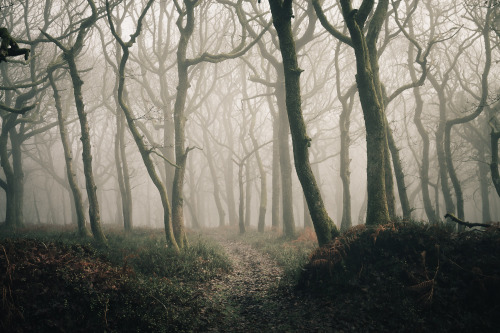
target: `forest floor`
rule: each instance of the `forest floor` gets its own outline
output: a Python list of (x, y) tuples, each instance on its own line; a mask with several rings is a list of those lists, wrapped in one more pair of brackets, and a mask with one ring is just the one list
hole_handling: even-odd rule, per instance
[[(221, 245), (231, 260), (233, 267), (232, 272), (220, 278), (210, 282), (206, 292), (206, 296), (225, 309), (226, 319), (210, 329), (210, 331), (221, 332), (330, 332), (335, 331), (331, 324), (324, 320), (325, 304), (317, 299), (306, 294), (294, 292), (282, 284), (283, 269), (269, 255), (254, 248), (250, 245), (236, 240), (229, 240), (216, 233), (211, 233), (210, 236), (215, 238)], [(340, 331), (351, 329), (355, 327), (337, 319), (334, 326)]]
[(89, 239), (81, 239), (69, 230), (36, 228), (0, 234), (0, 278), (2, 294), (0, 305), (0, 332), (303, 332), (497, 332), (500, 325), (500, 232), (498, 226), (489, 230), (477, 230), (451, 234), (446, 228), (419, 223), (396, 223), (374, 228), (360, 226), (353, 228), (327, 246), (317, 249), (314, 232), (306, 229), (293, 240), (284, 239), (272, 231), (262, 234), (252, 231), (239, 236), (236, 229), (220, 228), (189, 233), (190, 246), (179, 254), (165, 246), (164, 234), (159, 230), (135, 230), (131, 235), (115, 230), (107, 230), (109, 245), (103, 248)]

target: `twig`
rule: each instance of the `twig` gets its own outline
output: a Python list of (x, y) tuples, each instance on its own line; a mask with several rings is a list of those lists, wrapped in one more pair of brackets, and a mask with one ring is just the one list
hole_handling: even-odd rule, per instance
[(448, 213), (443, 217), (448, 218), (449, 218), (453, 221), (461, 225), (463, 225), (466, 227), (472, 228), (473, 227), (485, 227), (487, 228), (492, 226), (490, 224), (482, 223), (474, 223), (463, 221), (454, 216), (453, 214)]

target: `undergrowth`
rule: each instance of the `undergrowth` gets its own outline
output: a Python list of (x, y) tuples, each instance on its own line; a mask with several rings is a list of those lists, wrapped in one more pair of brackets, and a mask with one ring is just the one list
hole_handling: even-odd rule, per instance
[(0, 316), (0, 331), (18, 332), (27, 331), (47, 332), (70, 331), (74, 332), (93, 331), (112, 331), (121, 332), (142, 331), (163, 332), (204, 331), (215, 322), (214, 318), (220, 315), (217, 308), (207, 302), (200, 284), (216, 276), (227, 273), (231, 270), (230, 262), (221, 248), (211, 241), (195, 236), (190, 238), (191, 247), (178, 254), (167, 248), (163, 232), (135, 231), (127, 235), (120, 232), (107, 233), (109, 244), (106, 248), (95, 245), (91, 239), (79, 239), (73, 233), (43, 230), (25, 231), (3, 236), (0, 242), (0, 277), (3, 292)]
[(400, 222), (370, 228), (359, 226), (351, 229), (329, 244), (315, 251), (302, 272), (300, 283), (301, 288), (327, 298), (333, 303), (343, 304), (347, 312), (358, 312), (360, 319), (368, 322), (370, 327), (380, 330), (419, 331), (495, 331), (499, 328), (500, 294), (500, 233), (497, 228), (486, 231), (469, 231), (461, 233), (453, 233), (443, 227), (413, 222)]

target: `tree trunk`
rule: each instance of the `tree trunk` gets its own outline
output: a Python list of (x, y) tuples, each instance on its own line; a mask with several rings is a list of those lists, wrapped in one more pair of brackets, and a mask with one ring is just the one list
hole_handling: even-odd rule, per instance
[(342, 110), (339, 121), (340, 133), (340, 177), (342, 182), (343, 190), (342, 217), (340, 229), (342, 232), (348, 229), (352, 226), (351, 209), (350, 179), (350, 156), (349, 152), (350, 142), (350, 136), (349, 132), (350, 124), (350, 115), (352, 108), (352, 102), (348, 105), (346, 101), (342, 101)]
[(272, 158), (272, 200), (271, 198), (272, 228), (274, 230), (278, 230), (280, 226), (280, 213), (281, 209), (280, 204), (280, 197), (281, 187), (280, 176), (281, 178), (280, 171), (279, 148), (279, 133), (278, 116), (275, 116), (273, 120), (273, 135)]
[(386, 172), (385, 163), (386, 159), (384, 154), (387, 145), (384, 108), (384, 102), (382, 98), (381, 87), (378, 77), (378, 67), (376, 41), (387, 12), (388, 0), (379, 1), (370, 24), (370, 32), (372, 33), (369, 37), (365, 37), (357, 19), (357, 10), (352, 10), (350, 1), (342, 0), (341, 3), (343, 16), (351, 36), (352, 44), (355, 54), (357, 69), (356, 80), (364, 117), (366, 131), (367, 153), (367, 191), (368, 195), (366, 225), (373, 225), (383, 224), (390, 221), (386, 192), (385, 176)]
[(245, 222), (244, 222), (246, 227), (249, 227), (251, 223), (251, 208), (252, 194), (252, 190), (251, 167), (251, 162), (248, 158), (245, 164), (245, 194), (246, 192), (245, 199)]
[[(443, 81), (440, 86), (432, 75), (428, 76), (438, 95), (439, 105), (439, 124), (436, 133), (436, 147), (438, 160), (440, 183), (445, 204), (446, 213), (455, 214), (455, 207), (448, 182), (446, 155), (444, 145), (446, 117), (446, 104), (447, 102), (444, 91), (448, 76), (444, 76)], [(450, 221), (448, 225), (455, 228), (455, 223)]]
[(207, 132), (206, 126), (203, 126), (203, 130), (204, 146), (206, 151), (205, 155), (209, 166), (210, 173), (212, 178), (213, 186), (213, 193), (216, 206), (219, 218), (219, 226), (221, 227), (225, 225), (225, 212), (222, 206), (222, 203), (220, 197), (220, 190), (217, 175), (216, 169), (214, 165), (213, 157), (210, 144), (209, 139)]
[(239, 195), (239, 230), (240, 234), (244, 234), (246, 230), (245, 226), (244, 215), (245, 204), (244, 197), (243, 176), (243, 162), (240, 162), (238, 172)]
[[(119, 67), (118, 101), (127, 121), (128, 126), (143, 160), (145, 166), (152, 181), (156, 187), (160, 195), (164, 214), (163, 218), (167, 244), (173, 248), (176, 252), (180, 252), (174, 235), (171, 210), (170, 204), (165, 187), (157, 173), (153, 161), (150, 156), (151, 152), (147, 147), (144, 141), (144, 137), (140, 133), (134, 121), (134, 118), (124, 99), (125, 68), (129, 55), (129, 48), (132, 46), (140, 32), (141, 23), (139, 22), (138, 27), (134, 35), (131, 35), (131, 39), (126, 45), (115, 32), (112, 21), (108, 2), (107, 6), (108, 21), (113, 35), (119, 42), (122, 47), (123, 55)], [(150, 0), (146, 6), (143, 13), (151, 6), (152, 1)], [(141, 14), (141, 20), (143, 17)]]
[(278, 35), (284, 70), (286, 93), (286, 105), (293, 146), (295, 166), (298, 177), (301, 183), (312, 218), (318, 240), (320, 246), (325, 245), (338, 235), (338, 231), (335, 225), (327, 213), (317, 184), (309, 162), (308, 150), (311, 139), (307, 136), (305, 123), (303, 118), (301, 106), (300, 79), (300, 74), (302, 71), (298, 66), (297, 56), (291, 27), (292, 9), (292, 0), (287, 0), (282, 3), (278, 0), (270, 0), (273, 23), (276, 29)]
[(490, 206), (489, 195), (488, 172), (488, 165), (483, 161), (486, 161), (485, 147), (482, 142), (478, 144), (479, 149), (478, 150), (479, 160), (477, 164), (479, 179), (480, 192), (481, 196), (482, 216), (482, 222), (487, 222), (491, 221)]
[(233, 132), (231, 124), (229, 119), (224, 116), (224, 127), (227, 134), (227, 144), (230, 150), (228, 157), (226, 159), (224, 176), (226, 193), (229, 221), (229, 225), (236, 225), (238, 222), (238, 216), (236, 212), (236, 208), (234, 190), (234, 165), (232, 159), (232, 153), (234, 145), (233, 136)]
[(494, 132), (493, 129), (490, 136), (491, 140), (491, 159), (490, 168), (492, 180), (496, 191), (499, 196), (500, 196), (500, 175), (498, 167), (498, 142), (500, 138), (500, 132)]
[(53, 72), (49, 70), (49, 78), (53, 93), (59, 124), (59, 129), (65, 160), (67, 178), (73, 198), (72, 202), (75, 209), (78, 229), (78, 235), (81, 237), (86, 237), (91, 235), (87, 227), (87, 223), (83, 206), (82, 195), (77, 180), (72, 161), (73, 159), (71, 148), (68, 140), (68, 136), (65, 123), (65, 119), (62, 108), (60, 95), (53, 76)]
[[(422, 141), (422, 160), (420, 170), (420, 180), (422, 192), (422, 197), (426, 216), (430, 223), (434, 223), (440, 220), (433, 207), (432, 204), (429, 191), (429, 159), (430, 141), (429, 136), (423, 125), (421, 118), (424, 103), (421, 97), (420, 90), (417, 86), (413, 90), (415, 98), (415, 104), (416, 102), (414, 117), (414, 122), (421, 137)], [(410, 66), (410, 73), (412, 72)]]
[(259, 146), (254, 134), (255, 118), (255, 113), (253, 113), (251, 127), (250, 125), (249, 133), (255, 152), (256, 161), (258, 166), (260, 177), (260, 192), (259, 213), (258, 222), (257, 224), (258, 232), (264, 232), (265, 226), (265, 221), (267, 206), (267, 178), (265, 170), (258, 150)]
[(92, 159), (90, 137), (90, 132), (86, 113), (84, 108), (84, 104), (82, 94), (82, 88), (83, 82), (80, 77), (75, 62), (73, 51), (65, 52), (65, 58), (68, 64), (70, 71), (70, 75), (72, 80), (75, 102), (81, 129), (82, 157), (84, 168), (84, 172), (86, 181), (87, 195), (89, 202), (89, 216), (92, 233), (94, 237), (99, 243), (106, 244), (107, 241), (101, 227), (101, 223), (99, 205), (97, 195), (97, 188), (95, 184), (92, 166)]
[(389, 149), (391, 154), (398, 191), (403, 214), (403, 219), (407, 220), (411, 219), (411, 208), (408, 197), (407, 192), (406, 186), (405, 177), (402, 166), (398, 148), (395, 142), (392, 131), (386, 119), (386, 124), (388, 143)]
[[(384, 148), (384, 152), (385, 184), (385, 188), (388, 210), (390, 218), (394, 220), (396, 217), (396, 203), (394, 191), (394, 183), (393, 172), (391, 164), (391, 154), (389, 148), (388, 137), (388, 133), (387, 120), (386, 122), (385, 129), (387, 138), (386, 139), (386, 143)], [(385, 119), (385, 113), (384, 116)]]
[(285, 236), (290, 238), (294, 237), (295, 231), (295, 224), (293, 212), (293, 201), (292, 178), (292, 167), (290, 158), (289, 139), (289, 131), (290, 127), (287, 114), (286, 93), (282, 84), (284, 79), (283, 74), (279, 70), (278, 79), (278, 86), (275, 91), (278, 109), (278, 121), (279, 125), (278, 134), (278, 141), (280, 168), (283, 221), (283, 232)]

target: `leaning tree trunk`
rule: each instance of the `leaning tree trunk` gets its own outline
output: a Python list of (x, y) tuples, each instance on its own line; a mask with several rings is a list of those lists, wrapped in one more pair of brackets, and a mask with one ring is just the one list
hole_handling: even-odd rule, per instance
[(125, 80), (125, 68), (129, 55), (129, 48), (134, 44), (136, 39), (140, 32), (142, 24), (142, 20), (147, 10), (152, 4), (153, 0), (149, 0), (139, 19), (137, 28), (135, 32), (128, 43), (124, 43), (115, 31), (110, 12), (109, 3), (106, 3), (108, 20), (113, 35), (122, 47), (123, 54), (120, 62), (118, 76), (119, 76), (118, 93), (118, 101), (127, 121), (128, 126), (140, 153), (146, 168), (151, 179), (158, 191), (161, 199), (164, 216), (164, 225), (166, 236), (167, 244), (173, 248), (176, 252), (180, 252), (173, 231), (171, 208), (166, 189), (157, 172), (153, 161), (150, 155), (151, 151), (145, 144), (143, 134), (142, 136), (137, 127), (132, 113), (125, 101), (123, 97)]
[(64, 155), (66, 167), (67, 179), (74, 199), (72, 200), (76, 215), (78, 230), (78, 236), (83, 237), (90, 236), (90, 233), (86, 225), (87, 224), (84, 210), (82, 196), (77, 180), (72, 161), (73, 159), (71, 148), (68, 140), (68, 136), (65, 123), (65, 119), (62, 108), (60, 95), (53, 76), (53, 72), (49, 70), (49, 79), (52, 87), (55, 104), (55, 106), (57, 113), (59, 125), (59, 129)]
[(388, 122), (386, 121), (387, 136), (389, 149), (392, 157), (394, 172), (398, 189), (399, 196), (402, 209), (403, 213), (403, 217), (406, 221), (411, 218), (411, 208), (408, 197), (406, 187), (405, 176), (403, 170), (399, 153), (399, 149), (398, 149), (393, 136), (392, 130), (389, 126)]
[(95, 184), (92, 166), (92, 159), (89, 127), (84, 105), (82, 91), (83, 82), (80, 77), (77, 68), (73, 52), (65, 52), (65, 58), (68, 64), (70, 71), (70, 75), (73, 83), (73, 87), (75, 102), (81, 129), (82, 153), (82, 157), (84, 168), (84, 172), (86, 181), (87, 195), (89, 202), (89, 216), (92, 233), (95, 239), (100, 243), (108, 243), (101, 227), (101, 222), (98, 198), (97, 197), (97, 187)]
[(302, 71), (298, 66), (297, 56), (291, 27), (292, 9), (292, 0), (286, 0), (282, 2), (278, 0), (270, 0), (273, 23), (278, 35), (284, 70), (286, 93), (286, 105), (293, 145), (293, 149), (296, 172), (301, 183), (312, 218), (319, 245), (322, 246), (329, 242), (338, 235), (338, 231), (335, 225), (327, 213), (317, 184), (310, 165), (308, 151), (311, 139), (307, 135), (305, 123), (302, 113), (300, 85), (300, 74)]

